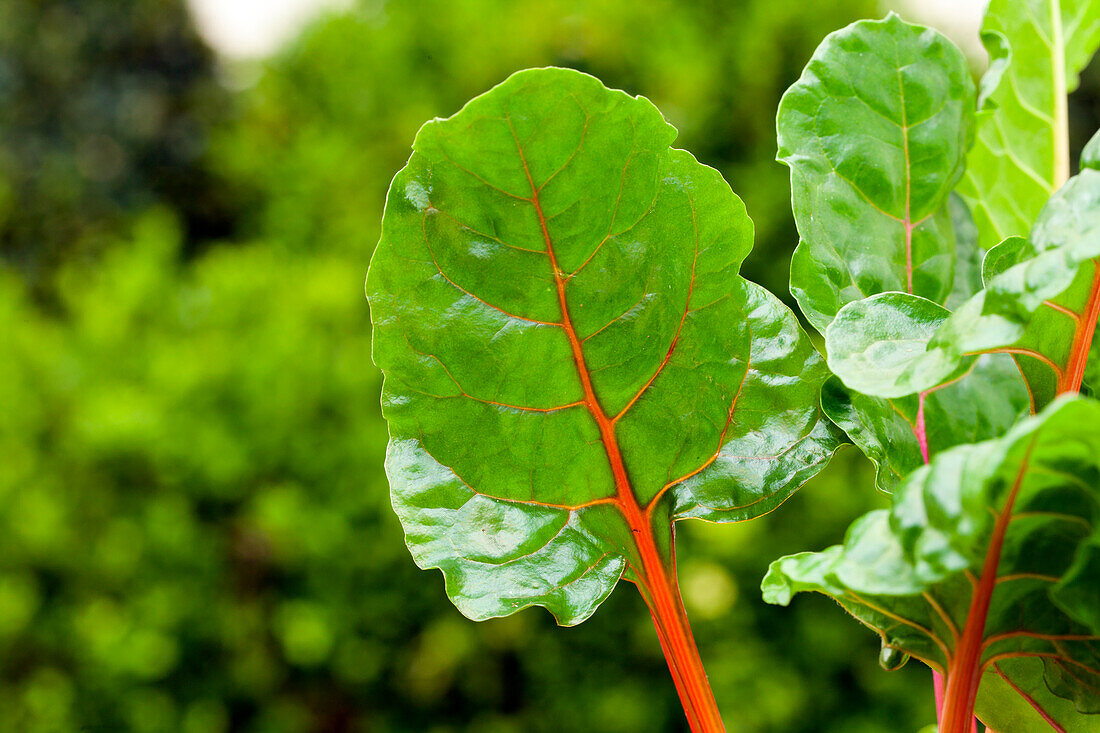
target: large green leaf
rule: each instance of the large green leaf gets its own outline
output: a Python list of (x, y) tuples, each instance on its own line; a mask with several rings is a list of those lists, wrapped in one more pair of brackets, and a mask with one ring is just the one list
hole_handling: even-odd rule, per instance
[(882, 21), (859, 21), (825, 38), (799, 79), (784, 95), (777, 117), (779, 160), (790, 166), (793, 209), (801, 240), (792, 260), (791, 290), (810, 323), (823, 332), (842, 305), (875, 293), (899, 289), (941, 302), (952, 292), (955, 245), (947, 199), (961, 175), (972, 136), (974, 86), (963, 54), (947, 39), (932, 29), (905, 23), (892, 14)]
[(717, 172), (670, 145), (677, 134), (648, 100), (605, 88), (595, 78), (565, 69), (519, 72), (448, 119), (429, 122), (417, 134), (412, 157), (390, 186), (382, 236), (366, 282), (374, 326), (374, 358), (385, 374), (383, 408), (391, 434), (387, 463), (393, 503), (418, 566), (442, 569), (450, 598), (473, 620), (505, 615), (531, 605), (543, 605), (563, 624), (577, 624), (591, 614), (623, 575), (644, 589), (672, 571), (672, 520), (688, 517), (737, 522), (772, 510), (822, 467), (838, 444), (837, 434), (820, 412), (817, 393), (828, 372), (788, 308), (737, 273), (752, 244), (752, 227), (743, 205)]
[[(1037, 416), (1025, 419), (1001, 438), (948, 450), (914, 473), (895, 491), (891, 508), (867, 514), (852, 525), (842, 546), (782, 558), (773, 564), (762, 586), (766, 601), (786, 605), (795, 593), (812, 590), (832, 596), (847, 610), (882, 636), (885, 645), (904, 651), (949, 675), (966, 673), (961, 661), (970, 642), (980, 662), (975, 673), (996, 673), (999, 664), (1019, 689), (1045, 698), (1054, 693), (1074, 706), (1054, 705), (1046, 713), (1062, 715), (1059, 724), (1069, 731), (1095, 730), (1100, 719), (1079, 714), (1100, 712), (1100, 621), (1095, 606), (1100, 589), (1100, 402), (1066, 395)], [(1016, 668), (1022, 659), (1043, 664), (1043, 688), (1027, 680), (1032, 670)], [(991, 690), (981, 699), (998, 700), (1003, 691)]]
[(1046, 200), (1070, 175), (1069, 156), (1067, 94), (1077, 87), (1079, 74), (1100, 44), (1100, 4), (1093, 0), (991, 0), (982, 28), (982, 38), (992, 62), (982, 84), (982, 109), (979, 114), (977, 139), (967, 161), (967, 173), (957, 189), (972, 206), (980, 233), (980, 243), (988, 249), (1010, 235), (1026, 235)]
[(1025, 377), (1036, 410), (1049, 402), (1056, 393), (1080, 387), (1100, 305), (1100, 170), (1085, 168), (1060, 189), (1043, 208), (1027, 240), (1012, 238), (990, 250), (984, 272), (989, 278), (985, 288), (951, 314), (932, 301), (903, 293), (880, 294), (846, 306), (825, 332), (830, 366), (849, 388), (875, 396), (896, 397), (923, 392), (961, 374), (976, 354), (995, 351), (1014, 354)]
[[(785, 95), (778, 112), (779, 159), (791, 168), (793, 206), (801, 240), (792, 261), (791, 290), (810, 322), (823, 331), (844, 304), (884, 291), (917, 292), (938, 302), (961, 303), (981, 287), (977, 234), (965, 202), (948, 193), (962, 174), (965, 155), (970, 142), (974, 88), (963, 56), (944, 36), (891, 15), (882, 21), (860, 21), (824, 39), (800, 78)], [(968, 383), (928, 396), (889, 400), (854, 393), (833, 379), (823, 395), (825, 413), (879, 466), (878, 485), (888, 490), (911, 469), (923, 464), (925, 455), (965, 442), (993, 437), (1012, 424), (1027, 401), (1020, 379), (999, 360), (985, 360)], [(991, 410), (977, 411), (944, 408), (974, 397), (994, 400)]]

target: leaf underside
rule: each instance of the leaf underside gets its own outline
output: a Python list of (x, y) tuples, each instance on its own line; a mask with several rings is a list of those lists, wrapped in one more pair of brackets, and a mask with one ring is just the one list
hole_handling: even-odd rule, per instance
[[(885, 644), (904, 651), (940, 670), (949, 670), (973, 598), (985, 587), (992, 593), (980, 655), (987, 677), (1001, 668), (1045, 703), (1055, 696), (1073, 704), (1058, 722), (1069, 730), (1094, 730), (1100, 720), (1080, 713), (1100, 713), (1100, 619), (1095, 612), (1100, 576), (1096, 547), (1100, 517), (1100, 402), (1068, 395), (1037, 416), (1023, 421), (1002, 438), (943, 451), (931, 464), (914, 472), (896, 489), (891, 509), (869, 513), (852, 525), (843, 544), (821, 552), (789, 556), (774, 563), (762, 585), (766, 601), (785, 605), (796, 592), (817, 591), (834, 597), (848, 611), (882, 636)], [(1008, 527), (990, 578), (983, 576), (996, 525)], [(1033, 685), (1035, 669), (1041, 669), (1043, 685)], [(1060, 711), (1062, 703), (1050, 703), (1048, 713)]]
[(664, 563), (671, 566), (671, 520), (694, 516), (717, 522), (746, 520), (775, 508), (825, 463), (840, 441), (816, 403), (826, 369), (792, 315), (774, 296), (738, 276), (739, 265), (751, 248), (752, 226), (742, 204), (717, 172), (670, 145), (676, 133), (648, 100), (609, 90), (590, 76), (562, 68), (519, 72), (448, 119), (428, 122), (417, 135), (412, 158), (391, 184), (379, 245), (366, 282), (374, 327), (374, 358), (385, 374), (383, 409), (391, 434), (387, 463), (392, 502), (418, 566), (442, 569), (450, 599), (470, 618), (485, 619), (541, 604), (566, 626), (590, 616), (621, 577), (641, 581), (637, 534), (651, 532)]

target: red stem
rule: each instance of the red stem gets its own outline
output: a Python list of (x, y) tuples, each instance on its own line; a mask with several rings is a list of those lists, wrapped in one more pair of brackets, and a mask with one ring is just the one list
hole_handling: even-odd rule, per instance
[[(943, 675), (936, 670), (932, 670), (934, 691), (938, 726), (942, 724), (945, 693), (945, 680)], [(977, 724), (976, 720), (972, 720), (972, 729), (971, 733), (977, 733)]]
[(1014, 505), (1030, 458), (1025, 458), (1004, 506), (996, 520), (980, 578), (974, 590), (965, 626), (948, 669), (940, 733), (968, 733), (973, 730), (974, 708), (983, 667), (980, 662), (985, 638), (985, 627), (992, 596), (997, 580), (997, 575), (1004, 542)]
[(636, 584), (650, 609), (654, 625), (691, 729), (695, 733), (724, 733), (725, 728), (712, 692), (691, 630), (674, 575), (666, 570), (655, 545), (652, 532), (635, 532), (643, 562), (643, 569)]
[(1089, 297), (1077, 326), (1066, 367), (1062, 374), (1058, 390), (1059, 394), (1079, 391), (1081, 386), (1100, 310), (1100, 258), (1094, 262), (1095, 273)]
[(913, 431), (918, 443), (924, 464), (928, 464), (930, 460), (924, 410), (926, 397), (929, 392), (920, 392), (919, 397), (918, 410)]
[[(657, 546), (649, 513), (640, 506), (630, 483), (615, 432), (615, 418), (608, 416), (597, 398), (580, 340), (572, 323), (566, 292), (567, 277), (560, 268), (539, 198), (539, 189), (534, 183), (517, 136), (515, 141), (532, 194), (529, 200), (534, 207), (549, 258), (562, 317), (560, 325), (567, 337), (584, 394), (583, 402), (597, 424), (616, 485), (615, 502), (626, 520), (636, 543), (641, 567), (634, 567), (634, 581), (650, 609), (658, 636), (690, 726), (693, 733), (726, 733), (693, 637), (675, 578), (674, 558), (663, 559)], [(661, 367), (667, 363), (672, 351), (671, 347)]]
[(937, 718), (937, 727), (942, 725), (945, 688), (945, 681), (943, 675), (939, 672), (933, 669), (932, 671), (935, 702)]

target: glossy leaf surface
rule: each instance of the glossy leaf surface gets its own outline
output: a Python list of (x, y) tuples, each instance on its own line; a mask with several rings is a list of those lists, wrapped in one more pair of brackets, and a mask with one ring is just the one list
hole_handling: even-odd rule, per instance
[(1018, 370), (1006, 355), (986, 355), (977, 360), (965, 377), (924, 395), (923, 411), (917, 394), (894, 398), (873, 397), (849, 389), (835, 376), (827, 380), (822, 390), (822, 406), (826, 414), (877, 467), (876, 484), (882, 490), (891, 491), (911, 472), (926, 462), (916, 433), (922, 426), (926, 450), (929, 457), (960, 444), (977, 442), (1001, 435), (1028, 411), (1028, 396)]
[[(941, 451), (963, 443), (977, 442), (1002, 435), (1029, 407), (1027, 391), (1016, 366), (1007, 355), (988, 355), (976, 360), (964, 378), (924, 394), (890, 398), (869, 396), (847, 388), (838, 377), (830, 377), (822, 391), (822, 406), (826, 414), (877, 467), (876, 482), (880, 489), (890, 491), (910, 472)], [(949, 204), (956, 233), (956, 259), (954, 287), (946, 303), (950, 309), (966, 301), (982, 288), (982, 252), (977, 245), (977, 233), (965, 203), (953, 193)]]
[(505, 615), (534, 604), (547, 607), (562, 624), (576, 624), (591, 614), (623, 575), (645, 588), (671, 561), (671, 521), (692, 516), (720, 522), (748, 519), (773, 509), (826, 463), (839, 440), (818, 406), (818, 391), (827, 371), (793, 316), (777, 299), (737, 274), (752, 244), (752, 226), (742, 204), (717, 172), (670, 145), (677, 134), (648, 100), (608, 90), (592, 77), (567, 69), (520, 71), (449, 119), (430, 122), (417, 134), (413, 156), (391, 185), (380, 243), (366, 283), (375, 327), (374, 357), (385, 374), (383, 409), (392, 433), (387, 462), (393, 503), (418, 566), (443, 570), (449, 595), (461, 612), (474, 619)]
[(852, 389), (879, 396), (896, 397), (930, 389), (964, 372), (974, 354), (995, 351), (1013, 354), (1020, 365), (1036, 408), (1040, 408), (1057, 394), (1080, 386), (1100, 304), (1100, 171), (1086, 168), (1055, 194), (1042, 211), (1027, 240), (1012, 239), (989, 251), (990, 261), (983, 268), (989, 278), (985, 288), (951, 314), (928, 300), (901, 293), (884, 294), (851, 304), (843, 309), (826, 333), (831, 368)]
[(982, 109), (979, 115), (977, 140), (968, 158), (966, 174), (958, 189), (973, 208), (983, 248), (987, 249), (1011, 235), (1026, 235), (1049, 196), (1070, 176), (1067, 94), (1077, 88), (1079, 72), (1085, 67), (1100, 43), (1100, 4), (1092, 0), (991, 0), (982, 28), (982, 38), (991, 59), (989, 70), (982, 82)]
[[(789, 556), (774, 563), (763, 583), (765, 601), (786, 605), (797, 592), (814, 591), (833, 596), (843, 607), (882, 636), (885, 644), (906, 652), (947, 674), (950, 687), (952, 674), (992, 672), (1002, 663), (1026, 687), (1026, 673), (1040, 665), (1046, 692), (1072, 702), (1073, 711), (1054, 705), (1066, 730), (1093, 730), (1098, 720), (1081, 714), (1100, 712), (1100, 627), (1095, 610), (1100, 578), (1096, 547), (1100, 517), (1100, 402), (1067, 395), (1039, 415), (1022, 421), (1002, 438), (948, 450), (912, 474), (895, 492), (891, 509), (869, 513), (852, 524), (843, 544), (818, 552)], [(959, 663), (970, 646), (981, 664), (966, 671)], [(979, 625), (969, 619), (987, 603)], [(999, 699), (996, 689), (983, 699)], [(1021, 659), (1033, 668), (1020, 670)]]
[[(783, 100), (778, 115), (779, 159), (790, 166), (795, 216), (802, 239), (792, 261), (792, 291), (810, 322), (823, 331), (844, 304), (886, 291), (917, 292), (954, 307), (981, 289), (981, 251), (977, 246), (977, 232), (964, 201), (948, 193), (958, 179), (969, 143), (973, 89), (965, 61), (952, 43), (934, 31), (905, 23), (893, 14), (884, 20), (858, 22), (828, 37)], [(887, 490), (929, 454), (958, 444), (993, 437), (1011, 425), (1026, 402), (1020, 379), (996, 360), (986, 360), (967, 383), (940, 394), (892, 400), (858, 394), (832, 379), (823, 395), (823, 410), (879, 467), (877, 484)], [(996, 398), (991, 408), (983, 412), (942, 408), (978, 396)]]
[(860, 21), (826, 37), (798, 80), (783, 97), (777, 119), (780, 161), (790, 166), (793, 209), (801, 240), (792, 260), (791, 290), (810, 323), (822, 332), (844, 304), (878, 292), (900, 290), (941, 302), (952, 292), (955, 244), (947, 198), (961, 176), (972, 134), (974, 88), (964, 56), (948, 39), (931, 29), (905, 23), (892, 14), (882, 21)]

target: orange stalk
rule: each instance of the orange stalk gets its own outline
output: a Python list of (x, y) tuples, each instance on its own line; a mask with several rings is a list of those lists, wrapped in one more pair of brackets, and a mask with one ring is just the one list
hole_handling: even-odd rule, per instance
[[(658, 636), (690, 726), (693, 733), (724, 733), (725, 729), (690, 628), (675, 577), (674, 562), (670, 556), (667, 566), (658, 549), (648, 514), (639, 504), (629, 479), (615, 432), (615, 422), (641, 395), (668, 363), (676, 344), (675, 337), (667, 354), (653, 376), (619, 415), (609, 417), (598, 400), (582, 347), (571, 318), (566, 291), (567, 276), (560, 268), (536, 187), (517, 137), (516, 144), (533, 195), (528, 200), (533, 206), (540, 226), (551, 267), (562, 317), (560, 324), (568, 339), (584, 395), (583, 403), (597, 424), (613, 475), (616, 488), (615, 502), (632, 532), (642, 567), (633, 568), (637, 577), (634, 581), (650, 609)], [(686, 307), (681, 326), (687, 313)]]

